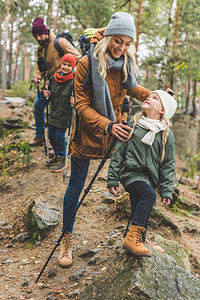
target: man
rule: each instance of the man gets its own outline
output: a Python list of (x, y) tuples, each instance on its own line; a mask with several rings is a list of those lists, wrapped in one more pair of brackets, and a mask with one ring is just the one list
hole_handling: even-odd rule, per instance
[[(35, 65), (35, 74), (32, 82), (38, 86), (41, 80), (44, 79), (44, 83), (43, 87), (48, 84), (49, 79), (55, 72), (59, 68), (62, 58), (59, 54), (54, 45), (54, 41), (57, 36), (45, 26), (43, 18), (36, 18), (32, 24), (32, 33), (39, 45), (36, 51), (37, 57), (37, 61)], [(43, 93), (39, 92), (36, 97), (34, 105), (34, 113), (36, 129), (36, 134), (35, 138), (31, 141), (29, 143), (30, 146), (39, 146), (43, 144), (45, 139), (44, 135), (45, 131), (45, 120), (44, 109), (48, 102), (44, 98)], [(69, 53), (73, 55), (78, 59), (82, 56), (80, 54), (76, 49), (68, 40), (64, 38), (60, 38), (58, 42), (60, 47), (65, 54)]]

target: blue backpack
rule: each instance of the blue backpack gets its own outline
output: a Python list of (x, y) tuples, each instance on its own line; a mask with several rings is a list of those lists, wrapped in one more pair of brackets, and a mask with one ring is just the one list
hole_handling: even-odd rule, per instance
[(68, 40), (73, 46), (74, 47), (76, 48), (74, 43), (73, 40), (72, 34), (69, 32), (64, 32), (66, 31), (62, 32), (57, 35), (56, 36), (55, 40), (54, 41), (54, 46), (58, 52), (60, 57), (63, 57), (64, 53), (65, 54), (63, 50), (60, 48), (59, 44), (59, 40), (60, 38), (64, 38)]

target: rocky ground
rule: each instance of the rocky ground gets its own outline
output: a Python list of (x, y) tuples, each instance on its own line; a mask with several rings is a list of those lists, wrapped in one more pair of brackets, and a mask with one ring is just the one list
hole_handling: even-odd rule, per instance
[[(63, 183), (63, 173), (52, 173), (45, 165), (45, 156), (43, 147), (33, 148), (31, 152), (30, 167), (23, 166), (22, 161), (23, 156), (14, 147), (7, 152), (1, 153), (1, 163), (5, 163), (5, 157), (9, 156), (14, 162), (10, 165), (4, 166), (1, 183), (0, 220), (1, 231), (0, 236), (1, 243), (0, 248), (0, 266), (1, 270), (0, 283), (1, 294), (0, 299), (30, 299), (35, 300), (76, 299), (79, 292), (97, 278), (106, 274), (109, 263), (122, 252), (123, 234), (127, 224), (128, 217), (124, 213), (117, 211), (113, 201), (105, 201), (102, 195), (106, 190), (106, 179), (108, 162), (99, 174), (93, 188), (86, 197), (77, 215), (74, 231), (74, 247), (73, 251), (74, 263), (70, 269), (63, 269), (58, 266), (57, 259), (59, 251), (58, 247), (38, 283), (34, 283), (60, 235), (62, 223), (62, 203), (69, 177)], [(189, 269), (192, 274), (198, 277), (200, 276), (199, 261), (200, 261), (199, 216), (197, 210), (191, 211), (181, 209), (181, 206), (171, 209), (164, 207), (158, 199), (155, 206), (179, 228), (180, 236), (168, 227), (161, 226), (157, 229), (154, 225), (149, 227), (148, 237), (160, 236), (173, 241), (184, 247), (191, 256)], [(26, 220), (27, 208), (33, 199), (60, 209), (59, 224), (50, 230), (43, 239), (32, 245), (27, 236), (27, 225)], [(193, 189), (197, 184), (197, 180), (190, 180), (183, 177), (182, 184), (176, 185), (181, 197), (188, 206), (194, 205), (200, 207), (200, 195)], [(14, 143), (22, 143), (34, 137), (34, 129), (28, 128), (12, 132), (6, 137), (0, 141), (0, 146), (5, 148)], [(97, 168), (97, 161), (92, 161), (90, 167), (86, 185), (87, 186)], [(183, 162), (176, 157), (176, 178), (181, 179)], [(67, 175), (71, 172), (68, 158)]]

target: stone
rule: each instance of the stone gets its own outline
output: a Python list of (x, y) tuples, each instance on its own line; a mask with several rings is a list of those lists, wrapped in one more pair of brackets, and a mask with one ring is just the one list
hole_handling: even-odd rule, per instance
[(30, 234), (28, 232), (24, 232), (22, 233), (21, 233), (17, 235), (14, 237), (12, 238), (16, 241), (23, 242), (29, 239), (30, 238)]
[(108, 206), (104, 204), (101, 204), (96, 208), (96, 212), (100, 215), (106, 214), (110, 213), (110, 209), (111, 208), (107, 207)]
[(34, 200), (34, 204), (31, 210), (33, 215), (32, 216), (36, 222), (39, 229), (45, 229), (49, 227), (57, 225), (59, 220), (59, 211), (56, 207), (52, 207), (48, 205), (38, 201)]
[(78, 288), (77, 290), (75, 290), (73, 291), (68, 293), (68, 298), (70, 298), (78, 296), (79, 292)]
[(86, 269), (84, 268), (82, 268), (78, 270), (73, 273), (69, 278), (70, 280), (77, 281), (80, 279), (80, 276), (81, 278), (86, 271)]
[(174, 241), (168, 240), (159, 235), (157, 235), (153, 238), (153, 242), (154, 241), (165, 250), (165, 254), (169, 254), (177, 263), (180, 267), (187, 269), (189, 271), (191, 271), (191, 267), (189, 259), (188, 254), (184, 248)]
[(174, 223), (166, 216), (157, 208), (153, 207), (150, 218), (149, 223), (150, 226), (155, 229), (158, 228), (160, 228), (160, 226), (168, 227), (176, 234), (181, 235), (181, 233), (177, 225)]
[(105, 257), (99, 254), (97, 254), (93, 257), (92, 257), (88, 263), (90, 265), (97, 264), (95, 265), (100, 265), (108, 260), (108, 257)]
[(101, 248), (98, 248), (94, 249), (90, 249), (80, 255), (81, 258), (90, 258), (94, 256), (95, 254), (101, 250), (103, 250)]
[(94, 281), (83, 290), (78, 296), (78, 300), (102, 300), (100, 299), (109, 300), (127, 299), (140, 300), (145, 300), (150, 299), (155, 300), (168, 300), (170, 299), (183, 300), (199, 299), (200, 291), (200, 279), (194, 276), (188, 271), (180, 267), (170, 255), (166, 254), (161, 254), (150, 247), (153, 256), (149, 258), (136, 258), (126, 252), (118, 255), (116, 259), (107, 266), (106, 272), (103, 272), (101, 277)]
[(12, 117), (14, 118), (10, 118), (3, 120), (3, 125), (5, 128), (6, 129), (16, 129), (27, 128), (28, 126), (28, 124), (21, 119), (20, 118)]
[(185, 231), (189, 233), (190, 234), (195, 234), (200, 235), (200, 230), (196, 227), (198, 226), (196, 226), (190, 222), (186, 221), (184, 221), (184, 230), (182, 231), (186, 232)]
[(178, 155), (182, 155), (185, 159), (190, 151), (192, 154), (198, 153), (199, 146), (200, 140), (199, 142), (200, 136), (199, 134), (200, 130), (200, 125), (199, 118), (195, 118), (189, 115), (185, 115), (182, 113), (176, 113), (173, 118), (173, 132), (175, 136), (175, 142), (176, 154)]

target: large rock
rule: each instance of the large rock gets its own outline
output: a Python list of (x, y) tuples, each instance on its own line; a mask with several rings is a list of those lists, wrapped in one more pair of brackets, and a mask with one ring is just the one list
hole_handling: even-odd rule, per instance
[(129, 299), (138, 300), (144, 300), (148, 299), (157, 300), (170, 300), (174, 299), (179, 300), (198, 300), (200, 293), (200, 280), (188, 271), (180, 267), (173, 258), (166, 254), (162, 254), (151, 249), (152, 253), (152, 258), (142, 258), (138, 259), (131, 255), (124, 253), (117, 257), (116, 260), (109, 265), (101, 278), (95, 281), (90, 285), (79, 295), (78, 299), (83, 300), (131, 300)]
[(50, 207), (50, 206), (43, 203), (35, 200), (34, 203), (34, 204), (31, 210), (32, 212), (32, 217), (36, 222), (39, 229), (45, 229), (49, 227), (57, 225), (59, 220), (59, 211), (58, 209), (54, 207)]
[(149, 225), (153, 228), (160, 228), (161, 226), (165, 227), (169, 227), (173, 232), (175, 234), (181, 235), (180, 231), (177, 225), (174, 223), (157, 208), (155, 207), (153, 207), (150, 218), (149, 223)]
[(190, 152), (194, 154), (198, 153), (200, 144), (200, 122), (199, 117), (194, 118), (188, 115), (185, 115), (181, 113), (176, 113), (173, 118), (173, 125), (172, 129), (175, 136), (175, 140), (176, 152), (179, 155), (183, 155), (181, 156), (186, 157), (189, 152)]
[(191, 271), (191, 267), (189, 259), (188, 254), (184, 247), (180, 246), (179, 244), (174, 241), (168, 240), (159, 235), (156, 235), (153, 240), (165, 250), (165, 254), (169, 254), (177, 263), (179, 266), (190, 271)]

